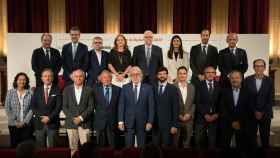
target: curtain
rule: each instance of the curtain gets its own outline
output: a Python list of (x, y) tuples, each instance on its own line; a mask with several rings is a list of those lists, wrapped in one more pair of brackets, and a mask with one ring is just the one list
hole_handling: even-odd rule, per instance
[(39, 0), (41, 1), (35, 0), (9, 0), (7, 1), (8, 11), (8, 32), (29, 32), (33, 33), (40, 32), (48, 32), (49, 28), (48, 19), (48, 0)]
[(155, 34), (157, 31), (157, 0), (120, 0), (120, 23), (121, 33), (142, 33), (146, 30), (152, 30)]
[(103, 0), (65, 0), (66, 20), (66, 29), (68, 33), (70, 29), (73, 26), (78, 26), (83, 33), (103, 33), (104, 31), (104, 7)]
[(173, 32), (176, 33), (200, 33), (202, 29), (206, 28), (211, 29), (211, 0), (174, 0), (173, 15)]
[(228, 30), (229, 32), (246, 33), (268, 33), (269, 11), (269, 0), (229, 0), (229, 23)]

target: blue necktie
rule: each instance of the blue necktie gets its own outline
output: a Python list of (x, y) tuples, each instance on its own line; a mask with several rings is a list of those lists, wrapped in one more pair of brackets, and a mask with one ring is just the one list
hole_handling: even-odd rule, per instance
[(106, 86), (105, 91), (105, 98), (108, 103), (110, 103), (110, 93), (109, 95), (110, 91), (109, 93), (109, 88), (110, 87)]
[(163, 85), (160, 85), (159, 91), (159, 95), (162, 95), (163, 93)]

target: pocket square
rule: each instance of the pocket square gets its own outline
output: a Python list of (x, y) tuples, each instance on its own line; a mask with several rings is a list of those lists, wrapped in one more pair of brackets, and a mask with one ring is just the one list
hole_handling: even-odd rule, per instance
[(50, 97), (55, 97), (56, 95), (57, 94), (54, 94), (50, 95)]

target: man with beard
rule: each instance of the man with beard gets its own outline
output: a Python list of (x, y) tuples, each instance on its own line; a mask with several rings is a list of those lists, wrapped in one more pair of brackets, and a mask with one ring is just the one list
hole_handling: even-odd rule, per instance
[(155, 116), (153, 132), (152, 131), (153, 137), (152, 135), (153, 143), (157, 145), (162, 145), (167, 146), (172, 144), (172, 137), (175, 137), (177, 133), (177, 130), (179, 126), (179, 118), (178, 120), (179, 114), (179, 100), (178, 95), (179, 97), (179, 92), (178, 88), (173, 85), (168, 83), (167, 81), (168, 77), (168, 71), (166, 67), (162, 67), (158, 69), (157, 75), (158, 83), (154, 86), (155, 106)]

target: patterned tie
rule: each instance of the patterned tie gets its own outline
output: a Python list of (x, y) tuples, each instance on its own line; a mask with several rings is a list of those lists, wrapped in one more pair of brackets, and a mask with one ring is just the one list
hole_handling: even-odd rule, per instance
[(49, 94), (48, 93), (49, 87), (47, 86), (44, 91), (45, 104), (48, 104), (48, 98)]

